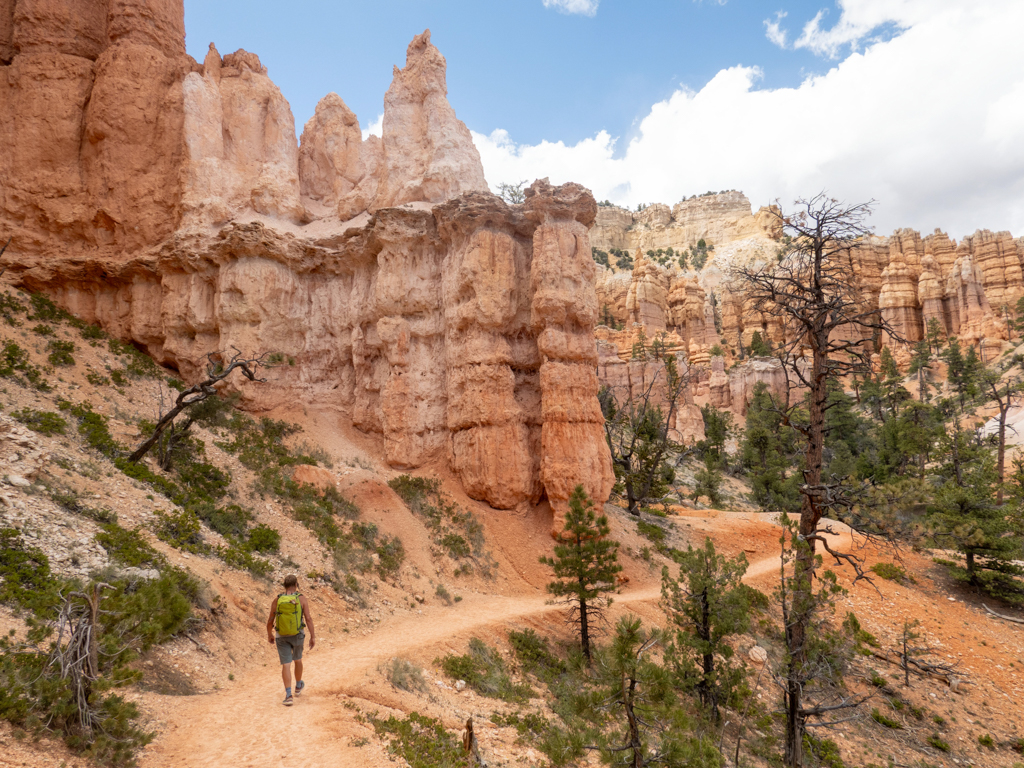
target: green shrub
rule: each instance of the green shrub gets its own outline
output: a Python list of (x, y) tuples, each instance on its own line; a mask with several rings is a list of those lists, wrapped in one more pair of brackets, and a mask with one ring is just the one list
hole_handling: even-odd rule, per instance
[(986, 734), (978, 737), (978, 741), (981, 746), (991, 749), (995, 749), (995, 743), (993, 738), (990, 734)]
[(524, 703), (529, 700), (532, 690), (529, 685), (513, 682), (497, 649), (488, 646), (477, 638), (471, 638), (469, 645), (469, 653), (459, 656), (449, 654), (437, 662), (448, 677), (457, 680), (463, 680), (481, 695), (514, 703)]
[(403, 658), (397, 657), (392, 659), (383, 666), (383, 672), (387, 680), (397, 688), (410, 692), (427, 691), (427, 684), (421, 668)]
[(59, 400), (58, 405), (59, 409), (68, 412), (78, 420), (78, 432), (85, 440), (88, 445), (108, 457), (113, 457), (118, 455), (122, 449), (110, 434), (107, 417), (94, 412), (90, 403), (86, 402), (75, 405), (65, 400)]
[(47, 336), (54, 334), (54, 330), (50, 325), (40, 324), (33, 327), (32, 331), (38, 335)]
[(384, 720), (371, 716), (370, 721), (378, 737), (387, 741), (389, 753), (403, 759), (410, 768), (463, 768), (466, 764), (462, 746), (454, 736), (446, 730), (440, 721), (413, 712), (404, 720), (391, 716)]
[(26, 306), (19, 301), (16, 297), (5, 291), (0, 296), (0, 316), (2, 316), (8, 325), (16, 327), (21, 323), (13, 316), (16, 314), (23, 314), (26, 310)]
[(509, 641), (517, 660), (524, 671), (532, 674), (542, 681), (549, 684), (556, 678), (567, 672), (568, 667), (564, 661), (560, 659), (551, 652), (545, 639), (537, 634), (533, 629), (528, 628), (520, 632), (513, 630), (509, 632)]
[(107, 338), (107, 334), (99, 326), (91, 324), (83, 324), (80, 330), (80, 337), (91, 342), (101, 340)]
[(888, 681), (882, 677), (876, 672), (872, 670), (870, 679), (870, 683), (875, 686), (879, 688), (883, 688), (888, 685)]
[(32, 313), (29, 319), (44, 321), (52, 321), (61, 322), (73, 319), (72, 315), (60, 308), (51, 300), (43, 294), (30, 294), (30, 301)]
[(40, 549), (27, 546), (22, 540), (19, 532), (12, 528), (1, 528), (0, 536), (0, 602), (9, 603), (33, 613), (43, 613), (56, 607), (59, 602), (59, 581), (51, 574), (48, 559)]
[(160, 511), (156, 512), (157, 521), (153, 527), (158, 538), (176, 548), (189, 552), (198, 553), (207, 551), (207, 547), (202, 537), (201, 523), (197, 515), (192, 510), (182, 510), (178, 512), (168, 513)]
[(122, 342), (117, 339), (111, 338), (108, 342), (109, 351), (120, 357), (126, 357), (125, 366), (125, 373), (132, 378), (142, 378), (146, 377), (155, 378), (162, 376), (162, 371), (153, 359), (130, 344)]
[[(435, 557), (446, 556), (455, 561), (471, 560), (483, 576), (493, 575), (494, 562), (485, 546), (483, 527), (471, 513), (462, 511), (453, 503), (449, 502), (441, 491), (439, 480), (402, 475), (390, 480), (388, 484), (415, 515), (423, 516), (434, 543), (432, 553)], [(464, 561), (455, 571), (456, 575), (470, 572), (474, 569)]]
[(838, 745), (835, 741), (825, 738), (817, 738), (810, 733), (805, 731), (803, 739), (805, 751), (815, 757), (822, 768), (845, 768), (845, 764), (841, 757)]
[(211, 503), (190, 504), (190, 507), (202, 521), (214, 531), (225, 537), (241, 540), (245, 538), (248, 530), (248, 523), (254, 518), (251, 513), (238, 505), (232, 504), (225, 507), (218, 507)]
[(883, 579), (901, 583), (916, 583), (913, 577), (909, 575), (903, 567), (887, 562), (879, 562), (872, 566), (871, 570)]
[(31, 386), (41, 391), (48, 391), (52, 388), (43, 377), (39, 369), (32, 365), (28, 352), (23, 349), (14, 341), (8, 339), (0, 352), (0, 377), (13, 378), (18, 380), (17, 374), (21, 372)]
[(265, 578), (272, 574), (274, 569), (270, 563), (254, 556), (248, 548), (234, 544), (218, 548), (217, 553), (225, 563), (232, 567), (247, 571), (254, 576), (261, 578)]
[(442, 536), (439, 541), (440, 546), (445, 550), (452, 559), (462, 559), (470, 557), (472, 553), (469, 544), (463, 536), (457, 533), (452, 532)]
[(118, 370), (112, 370), (110, 376), (111, 380), (115, 386), (122, 387), (128, 385), (128, 379), (122, 371)]
[(30, 408), (25, 408), (20, 410), (11, 412), (11, 416), (32, 430), (44, 435), (64, 434), (68, 422), (58, 414), (51, 412), (34, 410)]
[(95, 371), (87, 371), (86, 378), (89, 383), (94, 386), (107, 386), (111, 383), (110, 379)]
[(101, 532), (96, 534), (96, 540), (106, 551), (111, 559), (120, 564), (127, 567), (146, 568), (161, 568), (166, 562), (161, 554), (149, 544), (138, 530), (126, 529), (115, 523), (103, 525)]
[(435, 589), (435, 596), (442, 600), (447, 605), (452, 605), (452, 596), (448, 589), (443, 584), (439, 583)]
[(933, 734), (927, 739), (927, 743), (934, 748), (947, 753), (950, 751), (950, 745), (939, 736), (939, 734)]
[(871, 713), (872, 719), (884, 726), (891, 729), (901, 729), (903, 728), (902, 724), (895, 720), (888, 717), (882, 713), (877, 708), (873, 708)]
[(397, 576), (405, 556), (404, 546), (398, 536), (383, 536), (375, 551), (378, 557), (378, 562), (376, 568), (379, 577), (385, 580)]
[(281, 539), (280, 533), (273, 528), (264, 524), (258, 524), (248, 532), (248, 545), (253, 551), (261, 553), (270, 553), (279, 551)]
[(637, 520), (637, 529), (640, 534), (654, 543), (659, 550), (665, 544), (666, 538), (666, 531), (657, 524), (647, 522), (643, 520)]

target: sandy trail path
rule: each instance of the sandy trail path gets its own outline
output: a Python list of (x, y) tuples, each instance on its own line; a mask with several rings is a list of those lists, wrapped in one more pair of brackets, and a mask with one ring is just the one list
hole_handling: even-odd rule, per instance
[[(394, 656), (406, 656), (425, 648), (456, 639), (492, 625), (501, 625), (527, 617), (538, 618), (564, 611), (562, 606), (545, 604), (546, 596), (511, 597), (474, 595), (465, 599), (458, 610), (425, 609), (423, 614), (394, 615), (368, 636), (347, 637), (333, 648), (319, 648), (305, 655), (307, 690), (291, 709), (283, 707), (279, 668), (276, 664), (242, 673), (231, 689), (201, 696), (163, 697), (162, 718), (168, 722), (167, 730), (145, 752), (140, 763), (145, 768), (160, 766), (227, 766), (243, 768), (355, 765), (345, 759), (338, 731), (339, 706), (336, 694), (363, 690), (365, 673)], [(615, 605), (658, 601), (661, 588), (648, 588), (615, 596)], [(273, 648), (267, 648), (268, 660), (274, 656)]]
[[(333, 637), (334, 647), (321, 646), (305, 656), (307, 691), (292, 708), (283, 708), (280, 676), (273, 648), (267, 648), (268, 665), (241, 673), (230, 689), (200, 696), (162, 697), (159, 714), (168, 726), (141, 758), (143, 768), (210, 765), (243, 768), (367, 765), (365, 752), (349, 747), (347, 737), (356, 733), (351, 724), (351, 713), (341, 709), (338, 693), (360, 698), (380, 699), (367, 684), (367, 673), (394, 656), (416, 657), (417, 653), (433, 652), (436, 646), (462, 641), (488, 627), (501, 627), (521, 619), (541, 620), (564, 611), (562, 606), (546, 604), (546, 594), (526, 596), (468, 595), (457, 611), (441, 608), (425, 608), (423, 614), (395, 614), (369, 635)], [(660, 597), (659, 585), (624, 592), (615, 597), (615, 606), (655, 603)], [(749, 567), (744, 581), (753, 581), (778, 570), (780, 558), (776, 555), (757, 559)], [(846, 529), (832, 548), (848, 549), (851, 537)]]

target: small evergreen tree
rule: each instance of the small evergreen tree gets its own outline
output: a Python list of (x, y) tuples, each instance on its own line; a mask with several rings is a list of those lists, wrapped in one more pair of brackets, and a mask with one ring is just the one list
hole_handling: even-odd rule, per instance
[(937, 318), (933, 317), (927, 322), (925, 340), (929, 346), (932, 355), (937, 355), (941, 351), (945, 334)]
[(695, 472), (694, 487), (690, 495), (691, 499), (696, 502), (702, 497), (706, 497), (713, 508), (717, 508), (722, 502), (721, 488), (723, 477), (718, 463), (716, 463), (709, 454), (704, 457), (704, 467)]
[(657, 765), (669, 768), (718, 768), (722, 762), (713, 741), (693, 736), (691, 725), (682, 707), (678, 705), (672, 683), (672, 675), (652, 657), (661, 639), (657, 630), (645, 630), (639, 618), (627, 615), (618, 621), (613, 642), (599, 653), (593, 668), (596, 686), (581, 697), (582, 708), (589, 720), (597, 726), (595, 747), (607, 763), (638, 768)]
[(800, 500), (798, 487), (799, 473), (789, 471), (798, 462), (795, 430), (783, 424), (782, 414), (773, 405), (771, 396), (764, 381), (755, 385), (752, 398), (747, 410), (744, 434), (740, 454), (741, 463), (746, 470), (751, 486), (753, 501), (766, 511), (783, 510), (795, 512), (799, 508)]
[(1020, 538), (1015, 536), (1011, 516), (995, 503), (997, 475), (991, 449), (975, 440), (974, 435), (960, 428), (959, 419), (954, 419), (953, 430), (941, 438), (940, 447), (942, 463), (938, 471), (945, 481), (935, 493), (930, 509), (930, 521), (936, 542), (944, 546), (952, 545), (964, 555), (966, 565), (954, 567), (954, 575), (975, 587), (1009, 602), (1024, 603), (1024, 585), (1018, 577), (1024, 576), (1024, 569), (1015, 562), (1022, 555)]
[(547, 585), (547, 592), (569, 604), (569, 622), (577, 627), (583, 653), (589, 664), (592, 658), (592, 626), (603, 618), (603, 609), (612, 602), (607, 596), (616, 589), (616, 576), (622, 569), (617, 560), (618, 543), (607, 538), (611, 530), (606, 515), (595, 516), (592, 503), (581, 485), (577, 485), (569, 499), (569, 508), (559, 543), (554, 546), (554, 558), (540, 556), (539, 563), (552, 567), (556, 580)]
[(712, 540), (706, 536), (703, 548), (695, 550), (691, 545), (675, 557), (679, 565), (679, 579), (671, 578), (668, 567), (662, 569), (662, 605), (670, 624), (676, 631), (666, 650), (666, 659), (686, 688), (696, 688), (702, 704), (716, 722), (720, 719), (719, 704), (727, 702), (742, 679), (743, 668), (733, 662), (734, 650), (727, 641), (729, 637), (745, 632), (749, 626), (748, 605), (740, 583), (749, 564), (742, 552), (737, 558), (727, 558), (716, 553)]
[(947, 379), (957, 396), (961, 413), (965, 413), (966, 405), (978, 395), (978, 377), (981, 366), (973, 347), (969, 348), (965, 356), (962, 351), (958, 340), (954, 337), (949, 339), (947, 347), (939, 356), (947, 363)]
[(759, 331), (754, 331), (750, 343), (749, 354), (754, 357), (767, 357), (772, 355), (771, 345), (765, 341)]

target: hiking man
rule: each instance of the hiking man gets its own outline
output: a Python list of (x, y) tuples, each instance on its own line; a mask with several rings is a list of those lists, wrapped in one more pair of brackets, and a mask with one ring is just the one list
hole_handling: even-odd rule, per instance
[(310, 651), (315, 647), (315, 630), (307, 599), (298, 592), (297, 579), (296, 575), (287, 575), (283, 583), (285, 591), (273, 600), (267, 624), (268, 642), (276, 645), (282, 667), (282, 674), (286, 695), (283, 704), (290, 707), (293, 703), (291, 672), (291, 662), (295, 664), (295, 695), (299, 695), (304, 689), (302, 655), (305, 636), (304, 629), (308, 623), (310, 638)]

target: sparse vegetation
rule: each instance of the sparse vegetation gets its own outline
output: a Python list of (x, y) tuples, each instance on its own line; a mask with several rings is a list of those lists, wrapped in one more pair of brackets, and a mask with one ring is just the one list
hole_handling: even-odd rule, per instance
[(483, 527), (472, 513), (462, 510), (445, 496), (437, 479), (400, 475), (387, 483), (410, 509), (415, 514), (424, 518), (433, 540), (432, 554), (436, 557), (446, 557), (459, 564), (455, 570), (456, 575), (468, 573), (475, 568), (481, 575), (488, 577), (492, 576), (495, 563), (486, 548)]
[(400, 689), (411, 692), (423, 692), (428, 688), (422, 669), (404, 658), (397, 657), (392, 659), (382, 668), (385, 676), (391, 684)]
[(45, 411), (39, 411), (29, 408), (25, 408), (20, 410), (11, 412), (11, 416), (34, 431), (47, 436), (59, 434), (64, 434), (68, 425), (66, 420), (56, 413)]
[(488, 646), (478, 638), (471, 638), (468, 653), (459, 656), (450, 654), (436, 661), (446, 675), (453, 680), (462, 680), (481, 695), (514, 703), (525, 703), (532, 696), (532, 690), (529, 685), (513, 681), (504, 661), (496, 648)]

